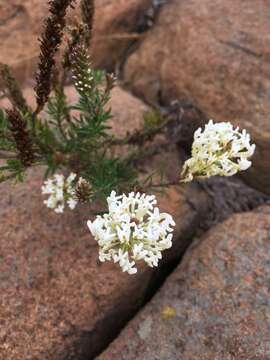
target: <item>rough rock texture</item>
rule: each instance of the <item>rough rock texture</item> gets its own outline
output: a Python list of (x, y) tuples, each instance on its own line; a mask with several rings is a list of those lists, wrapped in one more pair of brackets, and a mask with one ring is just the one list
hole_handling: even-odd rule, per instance
[(38, 52), (38, 37), (42, 28), (42, 20), (47, 12), (47, 8), (48, 6), (46, 1), (32, 0), (12, 0), (7, 2), (2, 1), (0, 5), (0, 62), (6, 63), (14, 69), (17, 77), (20, 81), (33, 77), (34, 69), (37, 62)]
[(234, 215), (222, 224), (214, 228), (196, 243), (192, 247), (186, 255), (182, 263), (167, 281), (161, 290), (143, 310), (129, 324), (120, 335), (98, 359), (103, 360), (119, 359), (128, 360), (173, 360), (177, 359), (186, 360), (196, 359), (211, 360), (256, 360), (270, 359), (270, 344), (269, 340), (270, 322), (270, 288), (269, 284), (270, 274), (269, 260), (270, 244), (270, 207), (266, 206), (255, 211), (244, 214)]
[[(11, 191), (9, 183), (0, 187), (1, 199), (1, 241), (0, 245), (1, 261), (1, 296), (0, 317), (1, 321), (0, 342), (0, 359), (83, 359), (97, 351), (104, 338), (112, 335), (101, 325), (103, 321), (108, 327), (112, 320), (117, 329), (117, 320), (133, 312), (140, 303), (150, 275), (149, 271), (143, 272), (131, 282), (129, 277), (110, 264), (100, 266), (97, 259), (97, 246), (87, 232), (86, 225), (87, 211), (81, 213), (75, 212), (59, 217), (49, 211), (43, 206), (40, 191), (42, 170), (28, 173), (29, 182), (19, 186)], [(133, 294), (133, 299), (128, 304), (123, 298), (129, 294)]]
[(214, 2), (210, 0), (185, 0), (181, 1), (173, 0), (165, 3), (153, 28), (148, 32), (140, 45), (128, 59), (124, 69), (124, 77), (128, 85), (138, 94), (151, 101), (161, 101), (166, 103), (174, 99), (189, 98), (207, 114), (217, 120), (229, 120), (251, 132), (253, 139), (257, 145), (255, 160), (255, 165), (246, 177), (248, 181), (262, 191), (269, 193), (270, 177), (269, 151), (270, 123), (267, 118), (270, 111), (270, 52), (270, 35), (268, 31), (270, 19), (269, 4), (267, 0), (248, 0), (243, 3), (241, 0), (218, 0)]
[[(47, 12), (48, 6), (47, 1), (33, 0), (10, 0), (12, 1), (0, 3), (0, 62), (8, 63), (16, 72), (17, 77), (22, 81), (33, 77), (38, 55), (38, 43), (37, 39), (40, 34), (42, 27), (42, 22)], [(150, 0), (96, 0), (96, 12), (94, 36), (92, 50), (92, 59), (94, 64), (99, 67), (104, 67), (108, 69), (112, 69), (125, 52), (132, 40), (128, 35), (134, 32), (141, 14), (146, 10), (151, 2)], [(70, 13), (71, 23), (74, 18), (73, 13)]]
[(151, 4), (153, 0), (96, 0), (96, 5), (97, 11), (94, 30), (94, 37), (91, 52), (95, 66), (112, 70), (117, 63), (120, 62), (131, 42), (133, 42), (138, 34), (136, 34), (137, 26), (141, 17)]
[[(50, 211), (43, 205), (40, 191), (43, 169), (29, 170), (28, 181), (13, 188), (7, 183), (0, 185), (0, 226), (1, 230), (0, 251), (0, 359), (25, 360), (72, 360), (89, 359), (102, 350), (141, 305), (145, 298), (149, 284), (153, 285), (155, 271), (144, 267), (135, 277), (122, 273), (119, 267), (111, 263), (100, 264), (98, 260), (98, 247), (89, 234), (85, 224), (88, 214), (86, 207), (60, 216)], [(195, 185), (181, 191), (173, 187), (159, 196), (159, 205), (162, 210), (173, 214), (177, 224), (173, 249), (165, 255), (163, 264), (180, 256), (188, 240), (193, 234), (208, 203), (206, 193)], [(138, 126), (147, 107), (138, 100), (119, 89), (115, 89), (111, 103), (114, 113), (117, 117), (116, 124), (122, 130), (131, 130)], [(177, 176), (175, 169), (180, 168), (179, 157), (175, 150), (158, 158), (158, 165), (170, 176)]]

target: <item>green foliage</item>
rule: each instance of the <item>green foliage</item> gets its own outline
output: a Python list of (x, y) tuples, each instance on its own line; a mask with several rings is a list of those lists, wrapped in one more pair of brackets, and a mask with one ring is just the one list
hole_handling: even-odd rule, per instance
[[(43, 164), (46, 166), (45, 176), (50, 176), (59, 171), (66, 171), (75, 172), (79, 177), (83, 177), (91, 185), (91, 189), (85, 188), (93, 200), (106, 198), (112, 190), (121, 191), (128, 191), (152, 184), (152, 179), (138, 180), (139, 175), (135, 165), (137, 161), (136, 154), (142, 153), (138, 150), (144, 142), (151, 140), (156, 133), (161, 131), (164, 125), (164, 121), (158, 112), (153, 111), (146, 114), (143, 129), (120, 139), (112, 132), (111, 125), (112, 114), (108, 104), (115, 79), (112, 75), (92, 69), (89, 56), (85, 45), (90, 39), (90, 35), (79, 29), (75, 30), (76, 36), (71, 37), (63, 57), (63, 69), (54, 73), (55, 63), (54, 57), (62, 39), (65, 23), (64, 19), (67, 7), (71, 4), (72, 0), (59, 1), (51, 0), (50, 15), (45, 22), (44, 33), (41, 38), (41, 53), (36, 87), (37, 107), (33, 112), (24, 99), (21, 91), (18, 87), (7, 66), (2, 65), (0, 75), (5, 81), (6, 91), (14, 108), (7, 110), (0, 110), (0, 156), (6, 163), (0, 167), (0, 182), (9, 179), (23, 182), (27, 167)], [(78, 101), (70, 105), (64, 90), (65, 77), (71, 72), (73, 84), (78, 94)], [(83, 1), (81, 5), (83, 20), (82, 25), (87, 20), (93, 20), (94, 2)], [(56, 39), (52, 40), (52, 32), (56, 32)], [(88, 23), (89, 31), (92, 30), (92, 24)], [(120, 150), (121, 146), (125, 146), (124, 151)]]
[(68, 120), (70, 116), (70, 109), (67, 103), (67, 98), (62, 88), (60, 88), (55, 90), (55, 96), (51, 96), (48, 101), (47, 107), (48, 121), (49, 125), (53, 128), (55, 132), (55, 136), (61, 141), (61, 140), (66, 138), (66, 135), (63, 127), (64, 125), (65, 120)]
[(95, 194), (96, 198), (105, 199), (111, 192), (113, 190), (120, 192), (128, 191), (136, 186), (138, 182), (138, 175), (136, 171), (132, 165), (125, 159), (104, 156), (100, 155), (102, 156), (96, 158), (89, 166), (86, 171), (82, 173), (82, 176), (89, 181)]
[(1, 109), (0, 110), (0, 148), (1, 150), (10, 151), (14, 150), (16, 147), (16, 145), (12, 136), (9, 129), (8, 122), (5, 112)]
[(12, 179), (16, 182), (15, 183), (24, 181), (25, 175), (25, 169), (19, 159), (7, 159), (5, 165), (1, 166), (0, 167), (0, 182), (6, 181), (7, 180)]

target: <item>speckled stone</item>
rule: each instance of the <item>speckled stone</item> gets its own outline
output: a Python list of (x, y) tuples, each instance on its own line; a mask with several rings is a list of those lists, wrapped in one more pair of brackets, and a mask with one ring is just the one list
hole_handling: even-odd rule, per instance
[(270, 206), (264, 206), (255, 211), (231, 216), (228, 220), (212, 229), (192, 246), (179, 266), (152, 300), (127, 326), (103, 354), (99, 356), (97, 360), (109, 360), (113, 359), (126, 360), (198, 360), (270, 360), (270, 262), (269, 258), (270, 248)]

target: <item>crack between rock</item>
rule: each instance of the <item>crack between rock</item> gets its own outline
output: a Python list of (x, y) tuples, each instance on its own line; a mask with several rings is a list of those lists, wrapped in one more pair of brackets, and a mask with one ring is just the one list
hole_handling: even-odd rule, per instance
[(129, 318), (122, 322), (123, 326), (114, 333), (114, 337), (108, 345), (100, 350), (100, 354), (117, 338), (122, 330), (127, 324), (131, 320), (135, 317), (144, 306), (149, 303), (162, 286), (169, 276), (180, 264), (188, 249), (192, 246), (196, 246), (205, 233), (214, 226), (224, 221), (234, 214), (244, 212), (251, 211), (268, 202), (270, 197), (244, 184), (240, 178), (217, 178), (219, 177), (199, 182), (195, 184), (207, 194), (207, 211), (205, 212), (196, 206), (190, 198), (188, 203), (192, 211), (198, 212), (202, 212), (199, 222), (194, 225), (195, 231), (187, 236), (181, 247), (181, 254), (175, 259), (167, 263), (160, 266), (159, 270), (153, 273), (144, 300), (139, 308)]
[(218, 177), (207, 180), (208, 181), (197, 183), (208, 195), (210, 204), (209, 208), (209, 212), (200, 225), (201, 230), (204, 232), (216, 225), (224, 221), (233, 214), (251, 211), (268, 202), (270, 198), (269, 196), (258, 191), (250, 187), (243, 182), (241, 178), (237, 176), (233, 178), (224, 178)]
[[(238, 176), (234, 178), (213, 178), (203, 182), (198, 182), (197, 186), (203, 190), (207, 195), (208, 207), (207, 205), (208, 212), (202, 214), (199, 223), (194, 231), (183, 243), (182, 251), (178, 258), (162, 266), (158, 271), (154, 273), (150, 282), (148, 291), (141, 306), (136, 311), (126, 322), (123, 322), (123, 326), (115, 332), (114, 337), (111, 342), (115, 340), (119, 334), (129, 321), (133, 319), (144, 306), (152, 299), (162, 286), (169, 276), (181, 262), (188, 249), (212, 227), (224, 221), (233, 214), (251, 211), (270, 201), (270, 197), (246, 185)], [(206, 115), (200, 109), (191, 102), (186, 99), (173, 101), (167, 107), (163, 101), (162, 90), (162, 86), (160, 86), (158, 103), (151, 103), (141, 94), (136, 94), (141, 100), (152, 107), (156, 108), (165, 116), (177, 116), (184, 106), (185, 111), (192, 111), (196, 113), (193, 117), (194, 122), (190, 121), (190, 116), (188, 115), (185, 123), (180, 126), (179, 139), (182, 149), (186, 150), (190, 149), (193, 137), (194, 127), (198, 126), (199, 121), (205, 119)], [(157, 18), (162, 7), (169, 0), (154, 0), (149, 8), (141, 17), (135, 30), (135, 34), (142, 35), (132, 41), (118, 66), (118, 71), (119, 77), (121, 80), (124, 66), (128, 58), (138, 47), (145, 33), (155, 25)], [(263, 58), (263, 54), (250, 49), (232, 41), (220, 41), (220, 43), (242, 52), (257, 59)], [(187, 199), (187, 203), (192, 211), (199, 212), (201, 211), (191, 199)], [(102, 349), (99, 354), (102, 353), (109, 344), (107, 342), (107, 346)]]
[[(149, 303), (162, 286), (169, 276), (180, 264), (188, 249), (202, 239), (204, 234), (214, 226), (221, 223), (234, 214), (253, 210), (268, 202), (270, 197), (246, 185), (241, 178), (236, 176), (231, 178), (225, 177), (216, 177), (203, 181), (195, 182), (194, 185), (201, 189), (206, 195), (206, 204), (200, 204), (206, 209), (201, 209), (199, 205), (191, 199), (186, 198), (186, 202), (189, 206), (191, 211), (197, 213), (198, 217), (195, 216), (195, 221), (186, 231), (184, 240), (178, 250), (179, 254), (178, 257), (160, 266), (158, 270), (154, 272), (151, 278), (141, 306), (125, 321), (122, 322), (123, 326), (114, 332), (114, 336), (110, 343), (106, 347), (102, 348), (100, 354), (119, 336), (119, 334), (129, 321), (133, 319), (144, 306)], [(171, 133), (178, 137), (175, 142), (179, 144), (179, 157), (189, 157), (192, 143), (194, 130), (197, 128), (200, 121), (204, 121), (206, 116), (198, 107), (188, 100), (174, 100), (168, 107), (152, 104), (151, 105), (159, 109), (163, 116), (175, 118), (175, 129), (171, 129)], [(182, 116), (178, 116), (181, 112)]]
[(230, 47), (236, 50), (238, 50), (250, 56), (257, 58), (261, 58), (263, 57), (263, 53), (259, 53), (255, 51), (254, 50), (243, 46), (235, 42), (231, 41), (220, 41), (220, 43)]
[(118, 79), (123, 79), (123, 69), (127, 60), (131, 54), (135, 51), (144, 37), (143, 35), (154, 26), (156, 22), (161, 9), (169, 0), (152, 0), (152, 2), (148, 9), (141, 14), (138, 20), (137, 25), (134, 30), (133, 34), (136, 34), (130, 43), (130, 44), (116, 66), (115, 72), (117, 75)]

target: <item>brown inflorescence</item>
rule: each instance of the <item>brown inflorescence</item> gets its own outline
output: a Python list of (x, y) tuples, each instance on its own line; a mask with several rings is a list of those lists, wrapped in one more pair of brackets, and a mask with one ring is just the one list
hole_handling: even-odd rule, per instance
[(9, 123), (10, 130), (15, 141), (18, 153), (18, 157), (23, 165), (23, 166), (27, 167), (33, 164), (35, 159), (35, 155), (33, 147), (33, 143), (31, 137), (27, 128), (27, 124), (18, 111), (14, 109), (10, 110), (6, 110), (7, 115)]
[(40, 39), (40, 51), (38, 71), (36, 77), (36, 90), (37, 108), (36, 112), (41, 111), (48, 99), (51, 89), (52, 72), (55, 65), (55, 55), (61, 43), (63, 34), (63, 30), (66, 23), (65, 19), (67, 8), (73, 4), (74, 0), (51, 0), (49, 10), (50, 14), (45, 21), (45, 26), (44, 31)]

